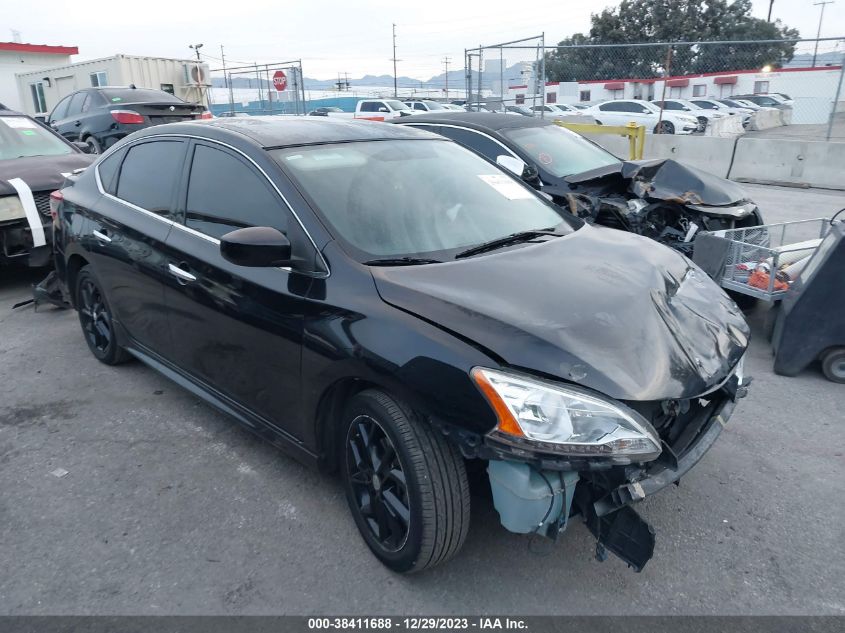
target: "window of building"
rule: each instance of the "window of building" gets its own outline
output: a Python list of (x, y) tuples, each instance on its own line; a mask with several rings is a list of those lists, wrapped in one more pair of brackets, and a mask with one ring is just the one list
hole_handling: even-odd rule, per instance
[(38, 82), (30, 84), (31, 94), (33, 101), (33, 105), (36, 113), (41, 114), (46, 113), (47, 109), (43, 86), (43, 82)]
[(587, 102), (591, 100), (591, 92), (588, 90), (581, 90), (580, 93), (579, 100), (582, 102)]
[(107, 85), (107, 75), (105, 71), (98, 71), (90, 74), (90, 83), (92, 87), (98, 87)]
[(121, 199), (154, 213), (164, 216), (170, 215), (175, 184), (181, 172), (184, 159), (185, 142), (180, 141), (163, 140), (143, 143), (130, 147), (120, 170), (116, 195)]
[(523, 105), (525, 102), (525, 94), (517, 94), (515, 100), (515, 104), (518, 105)]
[[(278, 197), (264, 178), (239, 158), (225, 151), (198, 144), (194, 152), (188, 188), (185, 225), (215, 238), (237, 229), (252, 226), (269, 226), (285, 232), (287, 228), (287, 219)], [(219, 174), (226, 174), (226, 178), (221, 178)]]
[(167, 83), (169, 84), (160, 84), (160, 88), (162, 91), (167, 93), (173, 95), (175, 94), (174, 90), (174, 86), (175, 85)]
[(754, 94), (764, 94), (769, 92), (769, 81), (754, 81)]
[(682, 93), (683, 89), (684, 88), (680, 87), (671, 86), (670, 89), (670, 95), (668, 95), (672, 98), (682, 98)]
[(557, 94), (555, 93), (547, 93), (546, 96), (546, 102), (548, 103), (552, 103), (552, 104), (556, 103), (556, 98)]
[(707, 89), (706, 84), (699, 84), (693, 86), (693, 97), (702, 97), (706, 95)]

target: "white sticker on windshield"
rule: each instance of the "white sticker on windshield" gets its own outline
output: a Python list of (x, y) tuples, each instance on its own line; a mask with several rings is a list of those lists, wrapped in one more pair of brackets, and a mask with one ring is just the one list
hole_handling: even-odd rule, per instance
[(526, 199), (532, 197), (531, 192), (517, 182), (513, 181), (510, 177), (503, 174), (495, 175), (478, 175), (479, 178), (509, 200)]
[(9, 127), (17, 129), (30, 129), (37, 128), (38, 124), (24, 117), (14, 116), (9, 117), (4, 117), (0, 118), (0, 121), (2, 121)]

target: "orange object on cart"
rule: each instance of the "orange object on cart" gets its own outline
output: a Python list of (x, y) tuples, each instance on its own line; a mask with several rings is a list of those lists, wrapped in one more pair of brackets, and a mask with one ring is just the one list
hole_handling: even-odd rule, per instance
[[(756, 270), (748, 277), (748, 285), (765, 290), (769, 290), (770, 277), (770, 273), (763, 270)], [(775, 277), (773, 288), (774, 291), (784, 291), (789, 289), (789, 284), (776, 278)]]

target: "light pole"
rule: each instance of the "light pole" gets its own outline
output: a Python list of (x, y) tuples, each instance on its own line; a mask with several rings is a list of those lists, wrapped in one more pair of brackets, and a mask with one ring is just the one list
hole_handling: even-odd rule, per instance
[(819, 22), (817, 34), (817, 38), (815, 44), (813, 58), (812, 63), (812, 67), (815, 68), (818, 48), (818, 42), (820, 35), (825, 8), (826, 4), (833, 4), (835, 0), (822, 0), (824, 1), (814, 3), (814, 6), (821, 6)]

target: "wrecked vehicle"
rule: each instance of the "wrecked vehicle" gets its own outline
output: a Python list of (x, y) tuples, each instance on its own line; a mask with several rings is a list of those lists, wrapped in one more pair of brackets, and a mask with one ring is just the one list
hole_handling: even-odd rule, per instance
[(421, 115), (395, 124), (413, 126), (446, 136), (512, 171), (553, 198), (555, 202), (586, 221), (643, 235), (690, 255), (697, 232), (755, 226), (764, 224), (759, 209), (735, 183), (670, 159), (658, 160), (623, 161), (593, 142), (546, 119), (505, 117), (497, 114), (471, 113), (445, 113), (436, 115)]
[(89, 166), (95, 160), (81, 149), (26, 115), (0, 108), (0, 266), (16, 262), (31, 266), (45, 266), (51, 262), (52, 222), (50, 211), (50, 193), (61, 186), (67, 173)]
[(631, 505), (680, 479), (712, 446), (744, 391), (743, 360), (750, 333), (741, 313), (720, 289), (684, 256), (641, 237), (592, 226), (561, 209), (509, 173), (443, 137), (406, 127), (315, 117), (250, 117), (161, 126), (123, 140), (63, 190), (57, 230), (58, 274), (78, 313), (84, 337), (94, 357), (109, 365), (136, 357), (302, 461), (341, 474), (352, 516), (366, 544), (384, 565), (398, 572), (421, 571), (456, 555), (467, 535), (471, 511), (466, 462), (486, 469), (501, 524), (513, 532), (555, 537), (578, 516), (595, 535), (599, 554), (612, 551), (639, 571), (654, 553), (654, 532)]

